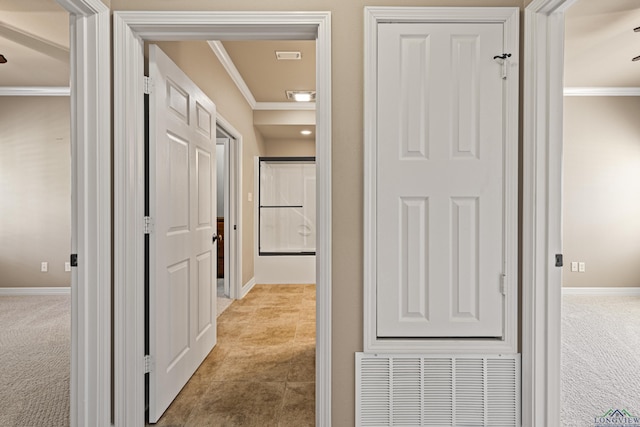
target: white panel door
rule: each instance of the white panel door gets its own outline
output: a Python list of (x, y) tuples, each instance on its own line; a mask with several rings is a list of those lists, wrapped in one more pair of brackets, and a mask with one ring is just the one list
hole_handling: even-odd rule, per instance
[(378, 37), (377, 204), (377, 285), (377, 333), (379, 337), (501, 337), (503, 333), (503, 299), (501, 281), (504, 268), (504, 146), (504, 125), (502, 68), (493, 57), (503, 53), (503, 25), (498, 23), (465, 24), (443, 23), (412, 23), (408, 24), (379, 24)]
[(215, 105), (157, 46), (151, 45), (149, 51), (149, 72), (153, 87), (150, 94), (149, 109), (149, 169), (150, 215), (155, 223), (150, 242), (150, 288), (149, 292), (150, 352), (153, 366), (150, 374), (149, 397), (149, 422), (156, 422), (214, 346), (216, 342), (216, 247), (212, 239), (216, 232), (215, 155)]

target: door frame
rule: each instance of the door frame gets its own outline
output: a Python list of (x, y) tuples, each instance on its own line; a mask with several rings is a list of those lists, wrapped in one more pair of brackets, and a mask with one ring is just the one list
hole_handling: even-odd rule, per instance
[[(242, 205), (241, 201), (242, 177), (243, 170), (242, 165), (243, 144), (242, 136), (223, 116), (217, 113), (216, 122), (216, 128), (220, 128), (235, 140), (225, 145), (225, 182), (230, 184), (225, 186), (224, 215), (225, 213), (224, 236), (225, 281), (229, 280), (230, 299), (241, 299), (249, 290), (243, 292), (242, 273), (242, 227), (237, 228), (232, 234), (231, 222), (239, 223), (242, 218)], [(231, 244), (227, 245), (230, 240)]]
[(56, 0), (70, 15), (70, 28), (71, 182), (71, 252), (77, 254), (78, 265), (71, 270), (71, 356), (70, 379), (70, 425), (74, 427), (87, 425), (106, 426), (111, 424), (111, 125), (110, 10), (101, 0)]
[(505, 258), (505, 309), (504, 340), (470, 339), (438, 339), (378, 338), (376, 327), (377, 314), (376, 275), (376, 174), (377, 156), (376, 149), (377, 103), (377, 24), (388, 22), (398, 23), (407, 22), (433, 23), (444, 22), (467, 23), (494, 22), (504, 24), (504, 42), (512, 64), (519, 64), (518, 44), (513, 42), (519, 37), (519, 7), (365, 7), (365, 103), (364, 130), (365, 135), (364, 190), (364, 290), (363, 351), (373, 353), (384, 352), (463, 353), (517, 353), (518, 329), (517, 312), (518, 296), (517, 281), (518, 273), (517, 256), (518, 244), (517, 239), (518, 109), (518, 75), (512, 70), (505, 86), (505, 158), (508, 163), (505, 167), (505, 252), (510, 255)]
[(523, 293), (522, 304), (522, 424), (527, 426), (559, 425), (561, 408), (561, 268), (555, 268), (555, 254), (562, 253), (561, 219), (562, 215), (563, 89), (564, 51), (564, 13), (576, 0), (534, 0), (525, 10), (525, 36), (523, 138), (522, 289)]
[(318, 167), (318, 205), (317, 309), (316, 388), (316, 425), (329, 426), (331, 422), (331, 16), (330, 12), (232, 12), (210, 11), (118, 11), (113, 13), (114, 101), (114, 168), (116, 179), (114, 195), (114, 265), (114, 406), (116, 426), (144, 426), (144, 296), (143, 292), (144, 268), (143, 221), (144, 169), (143, 74), (144, 68), (143, 46), (145, 40), (224, 40), (229, 38), (250, 40), (263, 39), (308, 39), (317, 41), (317, 111), (317, 134), (316, 155)]

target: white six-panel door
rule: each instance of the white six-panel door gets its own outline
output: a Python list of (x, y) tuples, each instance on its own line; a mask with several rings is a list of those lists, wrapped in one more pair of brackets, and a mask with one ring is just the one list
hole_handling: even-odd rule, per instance
[(154, 223), (150, 241), (150, 279), (149, 302), (151, 370), (149, 392), (149, 422), (156, 422), (214, 346), (216, 342), (216, 244), (211, 240), (216, 231), (215, 154), (215, 105), (156, 45), (149, 47), (149, 72), (152, 84), (149, 103), (150, 213)]
[(503, 337), (504, 301), (501, 284), (504, 267), (504, 124), (502, 66), (493, 57), (503, 53), (503, 25), (498, 23), (463, 24), (447, 23), (395, 23), (378, 25), (378, 70), (376, 227), (377, 337)]

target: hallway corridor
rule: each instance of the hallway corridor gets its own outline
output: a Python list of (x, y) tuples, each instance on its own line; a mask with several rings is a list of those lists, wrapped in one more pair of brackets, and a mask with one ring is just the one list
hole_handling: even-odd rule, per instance
[(245, 427), (256, 426), (291, 427), (315, 426), (315, 285), (256, 285), (244, 299), (235, 302), (218, 317), (218, 343), (155, 426), (223, 427)]

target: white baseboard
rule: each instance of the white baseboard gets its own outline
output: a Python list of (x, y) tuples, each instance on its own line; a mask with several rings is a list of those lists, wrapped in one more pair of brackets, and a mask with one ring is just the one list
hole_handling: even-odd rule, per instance
[(581, 295), (614, 296), (640, 296), (640, 287), (562, 287), (562, 295)]
[(256, 284), (255, 277), (254, 275), (247, 283), (243, 285), (238, 299), (242, 299)]
[(11, 296), (34, 295), (69, 295), (71, 288), (69, 287), (25, 287), (3, 288), (0, 287), (0, 296)]

